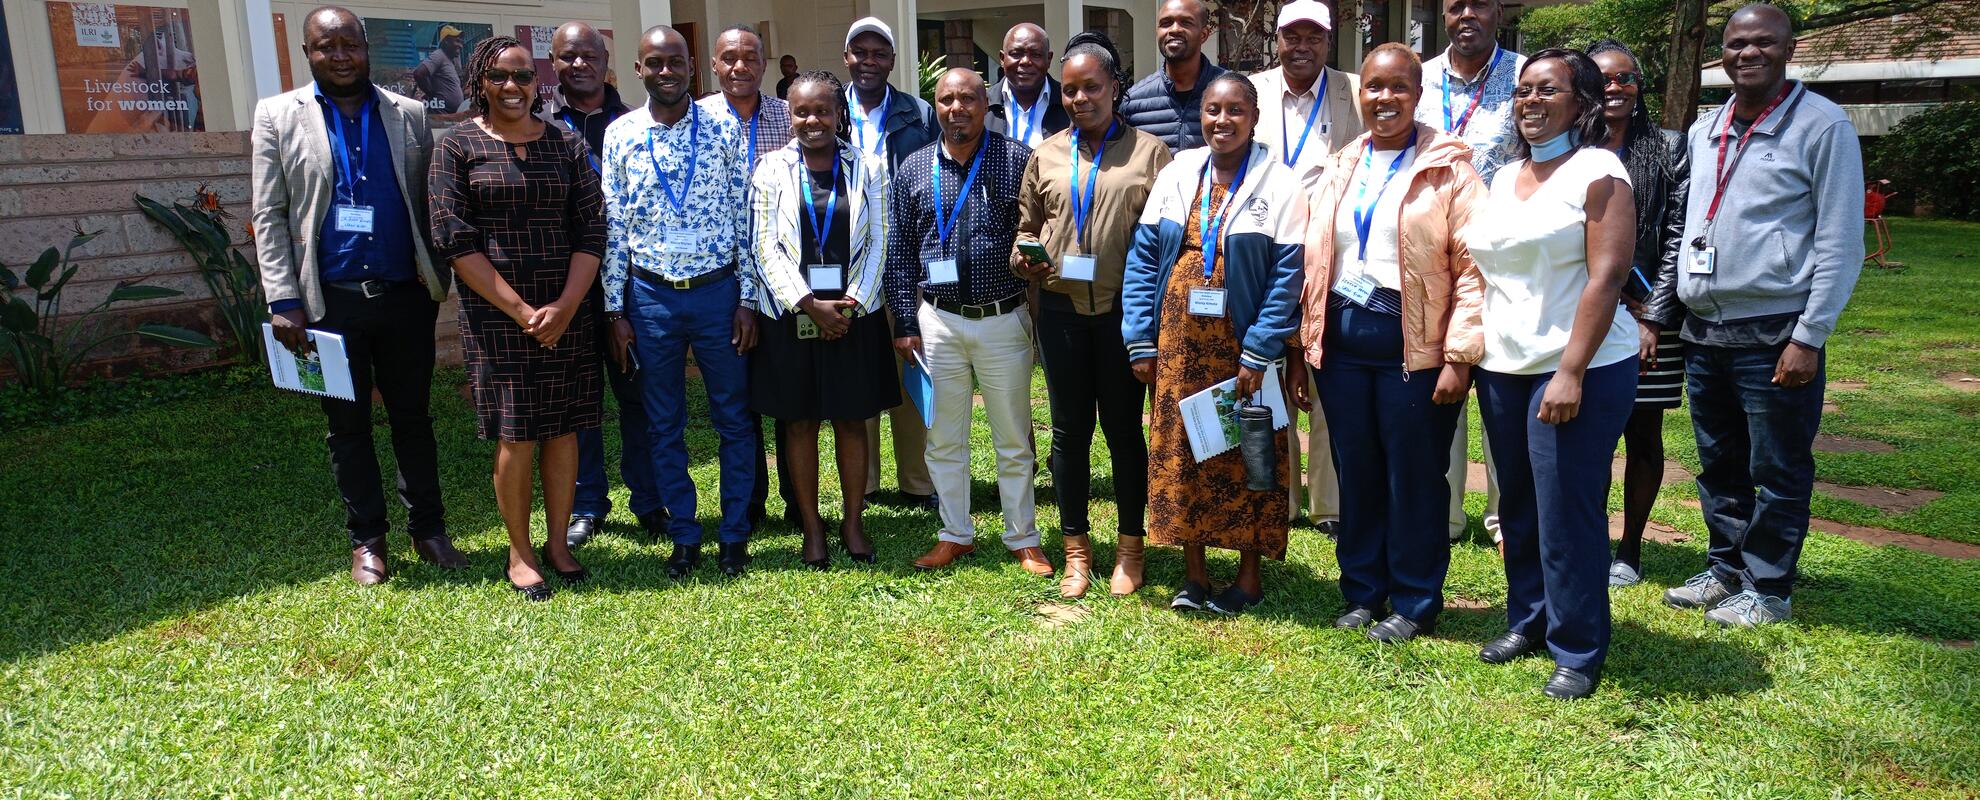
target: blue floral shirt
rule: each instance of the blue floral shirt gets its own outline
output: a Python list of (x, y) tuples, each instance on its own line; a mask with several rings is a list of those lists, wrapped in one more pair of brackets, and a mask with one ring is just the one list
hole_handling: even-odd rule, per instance
[[(749, 307), (756, 293), (753, 276), (744, 268), (749, 237), (746, 195), (749, 177), (738, 126), (732, 115), (713, 114), (692, 103), (688, 114), (671, 127), (657, 122), (643, 106), (615, 120), (605, 133), (602, 184), (606, 210), (607, 252), (601, 271), (606, 311), (623, 311), (626, 282), (634, 268), (653, 272), (668, 280), (684, 280), (722, 269), (737, 269), (743, 306)], [(686, 194), (678, 208), (674, 200)]]
[[(1518, 75), (1527, 58), (1522, 55), (1499, 47), (1488, 65), (1488, 72), (1469, 81), (1451, 71), (1449, 50), (1423, 63), (1423, 93), (1416, 110), (1416, 120), (1438, 130), (1456, 135), (1472, 148), (1471, 163), (1488, 184), (1499, 168), (1518, 158), (1517, 146), (1518, 138), (1513, 115), (1513, 94)], [(1478, 106), (1466, 116), (1473, 100), (1481, 91)], [(1462, 123), (1462, 132), (1454, 130)]]

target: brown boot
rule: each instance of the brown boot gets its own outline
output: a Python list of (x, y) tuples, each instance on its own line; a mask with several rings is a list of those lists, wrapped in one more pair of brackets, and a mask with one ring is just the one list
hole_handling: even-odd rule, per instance
[(973, 546), (943, 540), (938, 542), (932, 550), (914, 562), (916, 569), (929, 570), (947, 567), (957, 559), (973, 552)]
[(1131, 595), (1143, 585), (1144, 561), (1143, 536), (1120, 535), (1117, 540), (1117, 563), (1111, 579), (1110, 588), (1111, 594), (1116, 597)]
[(1064, 572), (1060, 588), (1063, 597), (1070, 598), (1084, 597), (1091, 583), (1093, 564), (1090, 537), (1086, 535), (1068, 535), (1063, 537), (1066, 555)]
[(382, 584), (388, 579), (389, 575), (386, 541), (382, 536), (355, 547), (352, 551), (351, 577), (357, 584), (367, 586)]

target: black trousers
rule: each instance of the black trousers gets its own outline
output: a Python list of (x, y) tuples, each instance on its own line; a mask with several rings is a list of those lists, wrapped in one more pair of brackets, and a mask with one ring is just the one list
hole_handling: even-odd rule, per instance
[(346, 526), (353, 546), (384, 536), (389, 531), (379, 460), (374, 447), (371, 398), (375, 386), (385, 405), (397, 468), (398, 497), (408, 510), (408, 531), (415, 540), (447, 533), (429, 400), (435, 361), (435, 327), (439, 306), (418, 282), (400, 285), (370, 300), (358, 293), (325, 286), (326, 315), (311, 327), (343, 336), (352, 373), (355, 401), (325, 398), (321, 402), (328, 421), (327, 441), (332, 472), (346, 509)]
[[(774, 463), (779, 496), (784, 500), (787, 508), (796, 508), (795, 492), (787, 465), (785, 447), (785, 422), (772, 419), (774, 441), (766, 441), (761, 432), (764, 418), (760, 415), (753, 415), (756, 423), (758, 457), (763, 462), (752, 490), (751, 501), (751, 511), (754, 516), (766, 516), (770, 467)], [(774, 452), (768, 447), (774, 444)]]
[(1091, 490), (1091, 449), (1096, 419), (1108, 442), (1118, 514), (1118, 534), (1144, 536), (1148, 484), (1147, 473), (1148, 456), (1141, 418), (1148, 387), (1133, 376), (1122, 337), (1120, 310), (1089, 316), (1075, 312), (1063, 295), (1044, 291), (1038, 322), (1038, 337), (1047, 380), (1052, 429), (1050, 461), (1063, 534), (1083, 536), (1092, 532), (1087, 508)]

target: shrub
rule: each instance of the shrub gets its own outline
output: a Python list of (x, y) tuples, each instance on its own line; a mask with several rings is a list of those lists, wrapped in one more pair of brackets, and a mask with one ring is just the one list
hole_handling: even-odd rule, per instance
[(1875, 147), (1875, 160), (1869, 166), (1867, 178), (1889, 178), (1895, 190), (1912, 195), (1919, 203), (1931, 203), (1939, 216), (1980, 221), (1980, 194), (1973, 191), (1980, 183), (1980, 100), (1940, 105), (1905, 118)]

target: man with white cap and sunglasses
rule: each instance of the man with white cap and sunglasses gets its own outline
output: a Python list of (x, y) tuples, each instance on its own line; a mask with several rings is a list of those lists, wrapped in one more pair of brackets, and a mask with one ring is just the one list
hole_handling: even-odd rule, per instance
[[(1259, 96), (1259, 119), (1254, 136), (1300, 178), (1309, 195), (1320, 185), (1330, 155), (1359, 136), (1364, 129), (1356, 99), (1359, 81), (1356, 75), (1326, 66), (1332, 43), (1332, 10), (1318, 0), (1293, 0), (1280, 7), (1276, 30), (1278, 65), (1250, 76)], [(1324, 415), (1319, 412), (1316, 391), (1314, 403), (1308, 410), (1311, 422), (1307, 438), (1306, 503), (1301, 504), (1298, 475), (1289, 476), (1290, 506), (1295, 517), (1304, 504), (1311, 521), (1331, 538), (1339, 525), (1339, 492)], [(1287, 427), (1296, 460), (1299, 440), (1296, 426)]]

